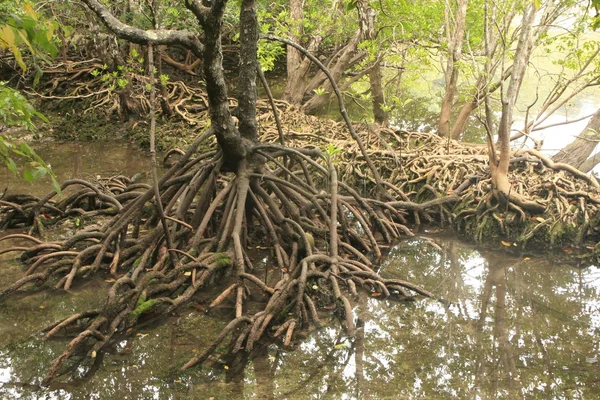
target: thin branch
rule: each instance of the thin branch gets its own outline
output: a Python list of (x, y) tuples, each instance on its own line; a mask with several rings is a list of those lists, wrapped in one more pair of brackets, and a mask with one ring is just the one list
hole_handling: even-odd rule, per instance
[(356, 132), (351, 122), (344, 105), (343, 99), (335, 80), (331, 75), (326, 67), (314, 56), (306, 49), (298, 44), (289, 40), (273, 35), (261, 35), (261, 38), (274, 41), (278, 41), (288, 45), (294, 47), (317, 65), (328, 78), (337, 98), (340, 111), (352, 138), (356, 141), (364, 158), (372, 173), (378, 187), (383, 190), (383, 183), (380, 174), (370, 158), (362, 141)]

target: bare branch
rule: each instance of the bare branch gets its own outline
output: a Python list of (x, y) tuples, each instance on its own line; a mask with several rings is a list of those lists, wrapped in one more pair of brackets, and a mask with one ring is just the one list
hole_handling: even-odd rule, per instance
[(82, 0), (102, 21), (107, 27), (111, 31), (120, 38), (139, 44), (147, 44), (149, 43), (163, 45), (180, 45), (192, 51), (197, 57), (202, 57), (203, 47), (197, 36), (190, 32), (177, 30), (144, 30), (125, 24), (112, 15), (108, 9), (97, 0)]

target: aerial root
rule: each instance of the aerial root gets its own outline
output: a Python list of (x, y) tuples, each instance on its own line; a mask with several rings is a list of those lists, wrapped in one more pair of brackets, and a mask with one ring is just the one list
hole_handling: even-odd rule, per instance
[[(225, 303), (233, 305), (233, 319), (210, 346), (183, 366), (187, 368), (206, 360), (229, 334), (235, 342), (231, 351), (251, 351), (272, 326), (280, 324), (275, 333), (289, 346), (298, 330), (320, 325), (318, 304), (333, 304), (343, 317), (347, 335), (354, 336), (355, 328), (351, 297), (361, 290), (380, 293), (382, 297), (412, 298), (411, 292), (434, 298), (430, 292), (400, 280), (386, 280), (376, 273), (374, 264), (367, 254), (379, 259), (383, 256), (379, 242), (393, 240), (404, 233), (405, 212), (393, 202), (373, 199), (362, 195), (337, 179), (337, 167), (330, 157), (324, 157), (316, 149), (294, 149), (272, 145), (258, 145), (256, 151), (265, 162), (252, 164), (240, 163), (234, 174), (222, 173), (221, 153), (209, 152), (191, 158), (192, 151), (185, 154), (158, 182), (159, 197), (152, 186), (132, 197), (115, 199), (125, 193), (136, 193), (141, 187), (125, 178), (115, 178), (103, 182), (102, 190), (72, 179), (67, 186), (83, 187), (77, 196), (69, 196), (69, 201), (50, 203), (55, 194), (27, 202), (26, 212), (34, 215), (45, 207), (52, 218), (61, 218), (85, 202), (85, 214), (94, 207), (115, 209), (116, 214), (101, 229), (80, 231), (65, 241), (45, 244), (28, 235), (17, 238), (35, 242), (34, 246), (26, 248), (26, 261), (31, 263), (26, 276), (0, 293), (0, 298), (31, 283), (40, 285), (56, 279), (58, 287), (69, 289), (79, 280), (101, 272), (116, 278), (101, 309), (77, 314), (59, 321), (47, 329), (46, 340), (55, 337), (61, 332), (75, 327), (81, 331), (53, 363), (46, 378), (46, 383), (56, 378), (67, 360), (83, 350), (89, 355), (102, 349), (116, 333), (127, 333), (141, 319), (168, 313), (188, 301), (209, 283), (219, 282), (229, 275), (233, 280), (211, 301), (208, 310)], [(256, 246), (274, 249), (265, 271), (252, 265), (248, 250)], [(248, 314), (248, 303), (256, 292), (267, 298), (264, 308), (252, 315)], [(157, 199), (163, 203), (165, 219), (160, 223)], [(165, 226), (172, 239), (171, 247), (166, 242)]]

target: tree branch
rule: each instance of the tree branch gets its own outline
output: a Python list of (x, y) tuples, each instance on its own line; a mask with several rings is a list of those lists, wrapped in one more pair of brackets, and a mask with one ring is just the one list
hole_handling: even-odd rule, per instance
[(202, 57), (203, 47), (197, 36), (190, 32), (177, 30), (144, 30), (125, 24), (112, 15), (108, 9), (97, 0), (82, 0), (101, 20), (106, 26), (111, 31), (118, 37), (129, 41), (133, 43), (145, 45), (149, 43), (163, 45), (180, 45), (192, 51), (197, 57)]
[(185, 5), (196, 17), (200, 23), (200, 24), (204, 25), (210, 11), (210, 9), (202, 4), (200, 0), (186, 0)]

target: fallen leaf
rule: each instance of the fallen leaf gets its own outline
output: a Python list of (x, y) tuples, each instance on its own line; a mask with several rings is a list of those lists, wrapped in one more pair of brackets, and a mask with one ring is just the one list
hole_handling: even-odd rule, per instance
[(276, 359), (276, 357), (274, 356), (270, 356), (268, 357), (269, 361), (275, 361)]
[(330, 305), (327, 305), (323, 307), (326, 309), (331, 310), (336, 308), (336, 305), (334, 304)]
[(371, 295), (371, 297), (378, 297), (382, 295), (382, 293), (380, 292), (372, 292)]
[(106, 279), (105, 282), (109, 283), (113, 283), (117, 281), (116, 280), (111, 278), (110, 279)]
[(224, 369), (227, 370), (229, 369), (229, 366), (225, 365), (224, 364)]
[(184, 276), (191, 276), (192, 274), (192, 272), (190, 271), (186, 271), (185, 273), (184, 271)]
[(192, 352), (192, 353), (196, 353), (197, 351), (197, 349), (193, 349)]
[(44, 309), (46, 307), (44, 305), (40, 305), (39, 307), (40, 309)]
[(530, 259), (530, 257), (526, 257), (522, 260), (527, 261), (531, 260)]
[(96, 358), (97, 354), (96, 351), (92, 351), (91, 356), (91, 358)]
[(512, 245), (516, 247), (518, 246), (518, 243), (517, 242), (513, 242), (513, 244)]
[(318, 286), (317, 285), (313, 285), (312, 288), (312, 289), (317, 290), (318, 288)]
[(501, 241), (501, 243), (503, 246), (510, 247), (511, 245), (511, 243), (505, 241)]
[(280, 269), (282, 270), (282, 272), (286, 273), (289, 271), (287, 270), (289, 269), (285, 268)]
[(176, 380), (173, 382), (178, 383), (182, 383), (182, 381), (180, 380)]

